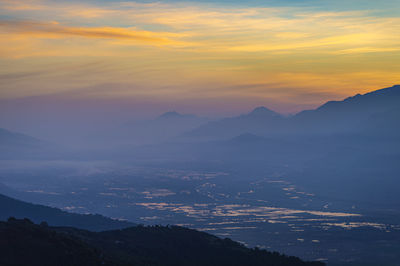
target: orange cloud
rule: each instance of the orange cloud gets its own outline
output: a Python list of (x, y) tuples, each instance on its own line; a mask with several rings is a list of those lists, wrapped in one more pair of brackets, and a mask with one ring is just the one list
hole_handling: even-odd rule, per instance
[[(238, 99), (290, 99), (300, 97), (303, 103), (314, 104), (334, 95), (342, 96), (399, 83), (400, 70), (400, 17), (381, 17), (372, 11), (324, 12), (300, 8), (269, 8), (208, 5), (197, 3), (144, 3), (109, 1), (94, 2), (31, 0), (0, 0), (0, 16), (14, 21), (0, 21), (0, 57), (3, 62), (0, 75), (4, 82), (0, 84), (0, 97), (13, 97), (62, 91), (100, 84), (108, 84), (111, 80), (121, 84), (131, 84), (124, 87), (111, 86), (107, 93), (95, 90), (92, 94), (103, 94), (107, 96), (134, 97), (140, 96), (176, 99), (184, 97), (198, 99), (234, 97)], [(93, 68), (79, 67), (93, 61), (104, 62), (101, 66), (96, 62)], [(41, 76), (27, 75), (33, 69), (40, 70)], [(264, 84), (251, 87), (245, 84)], [(48, 21), (40, 22), (44, 17)]]
[(0, 29), (4, 32), (11, 33), (15, 33), (23, 35), (28, 35), (32, 37), (43, 38), (64, 38), (72, 36), (88, 38), (113, 39), (132, 41), (156, 45), (171, 45), (184, 46), (189, 44), (185, 42), (172, 39), (185, 36), (184, 34), (144, 31), (133, 29), (110, 27), (77, 27), (63, 26), (56, 22), (41, 22), (19, 21), (0, 21)]

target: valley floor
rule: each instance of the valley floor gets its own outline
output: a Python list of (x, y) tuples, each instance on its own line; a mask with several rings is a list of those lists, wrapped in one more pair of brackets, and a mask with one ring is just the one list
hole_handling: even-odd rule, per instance
[(224, 238), (228, 237), (251, 247), (257, 246), (266, 249), (300, 257), (307, 260), (316, 260), (327, 262), (331, 265), (369, 265), (391, 265), (400, 259), (400, 221), (399, 210), (386, 210), (370, 208), (364, 202), (344, 201), (325, 197), (293, 181), (280, 169), (267, 173), (253, 172), (245, 173), (236, 171), (232, 168), (222, 168), (206, 165), (181, 168), (166, 168), (162, 166), (148, 165), (115, 165), (109, 162), (92, 162), (75, 164), (71, 162), (59, 162), (59, 168), (46, 170), (46, 163), (41, 167), (21, 170), (1, 168), (1, 182), (7, 187), (3, 193), (28, 201), (49, 205), (73, 212), (86, 213), (98, 213), (111, 217), (148, 225), (179, 225), (210, 233)]

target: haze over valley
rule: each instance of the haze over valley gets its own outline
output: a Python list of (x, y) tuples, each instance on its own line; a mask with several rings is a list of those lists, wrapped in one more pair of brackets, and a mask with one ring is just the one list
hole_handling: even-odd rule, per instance
[(94, 213), (137, 224), (175, 224), (234, 239), (252, 247), (256, 246), (270, 250), (276, 250), (308, 260), (319, 260), (334, 265), (344, 265), (350, 261), (361, 265), (367, 261), (375, 263), (382, 261), (389, 263), (396, 258), (400, 243), (399, 195), (400, 183), (398, 182), (400, 133), (397, 121), (399, 116), (400, 85), (347, 98), (342, 101), (328, 102), (315, 109), (287, 116), (272, 111), (265, 107), (258, 107), (248, 113), (233, 117), (213, 119), (181, 114), (171, 111), (149, 120), (130, 124), (124, 123), (109, 131), (100, 132), (90, 145), (72, 148), (62, 142), (57, 143), (2, 129), (1, 133), (2, 157), (0, 167), (1, 193), (22, 200), (59, 208), (72, 213)]
[(0, 197), (0, 265), (75, 266), (103, 265), (134, 266), (400, 266), (400, 0), (252, 0), (246, 1), (230, 0), (0, 0)]

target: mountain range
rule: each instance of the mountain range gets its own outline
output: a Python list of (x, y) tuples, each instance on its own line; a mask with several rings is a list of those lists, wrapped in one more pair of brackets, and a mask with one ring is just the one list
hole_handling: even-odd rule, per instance
[[(330, 101), (313, 110), (306, 110), (291, 116), (284, 116), (265, 107), (258, 107), (246, 114), (215, 120), (205, 118), (187, 114), (180, 114), (174, 111), (164, 113), (155, 119), (125, 124), (118, 128), (114, 128), (104, 132), (98, 132), (98, 136), (90, 136), (90, 140), (100, 147), (107, 143), (106, 147), (129, 145), (157, 144), (170, 141), (177, 142), (183, 141), (188, 142), (219, 140), (227, 140), (246, 133), (267, 137), (295, 136), (315, 136), (339, 134), (361, 134), (377, 136), (381, 134), (388, 137), (396, 137), (400, 131), (398, 120), (400, 113), (400, 84), (391, 87), (375, 91), (362, 95), (358, 94), (340, 101)], [(24, 151), (36, 148), (41, 142), (36, 139), (19, 133), (11, 132), (5, 129), (0, 129), (0, 147), (12, 153), (19, 150)]]
[[(366, 204), (393, 205), (400, 200), (397, 192), (400, 187), (398, 179), (400, 140), (400, 84), (391, 87), (347, 98), (342, 101), (331, 101), (313, 110), (304, 111), (292, 116), (285, 117), (264, 107), (258, 107), (251, 112), (240, 116), (205, 122), (200, 118), (190, 115), (182, 115), (175, 112), (168, 112), (155, 119), (134, 126), (141, 136), (136, 140), (147, 139), (142, 143), (148, 145), (129, 145), (135, 140), (128, 140), (128, 144), (106, 149), (98, 149), (94, 151), (78, 150), (74, 153), (56, 154), (61, 159), (110, 160), (155, 161), (212, 163), (225, 164), (248, 171), (254, 169), (280, 169), (284, 166), (285, 172), (295, 180), (328, 196), (361, 201)], [(23, 137), (19, 134), (11, 134), (7, 131), (2, 131), (3, 142), (9, 146), (0, 156), (4, 159), (27, 158), (38, 159), (37, 153), (20, 152), (21, 146), (18, 141), (8, 141), (7, 139), (20, 139), (38, 142), (28, 137)], [(40, 158), (55, 159), (54, 153), (41, 153)], [(116, 137), (106, 140), (110, 143), (117, 141), (120, 145), (125, 139)], [(125, 136), (129, 139), (134, 137), (130, 133)], [(364, 189), (358, 189), (362, 183)], [(15, 152), (11, 151), (14, 144)]]
[[(1, 213), (0, 222), (0, 265), (72, 265), (76, 266), (99, 265), (134, 265), (138, 266), (165, 265), (196, 265), (200, 266), (213, 265), (241, 265), (302, 266), (325, 265), (320, 262), (305, 262), (295, 257), (289, 257), (278, 253), (264, 250), (247, 248), (243, 245), (229, 239), (222, 239), (212, 235), (194, 230), (176, 226), (133, 226), (132, 224), (115, 221), (98, 215), (93, 216), (89, 215), (68, 214), (56, 209), (19, 201), (0, 195), (0, 209)], [(39, 226), (30, 220), (41, 221)], [(18, 220), (15, 217), (30, 217)], [(12, 216), (5, 221), (8, 215)], [(90, 231), (81, 228), (92, 229)]]
[[(178, 162), (181, 166), (188, 162), (195, 162), (206, 167), (213, 165), (245, 174), (263, 174), (268, 170), (285, 174), (285, 179), (313, 191), (318, 191), (318, 196), (338, 202), (350, 202), (358, 207), (398, 210), (400, 183), (398, 177), (400, 170), (400, 85), (336, 101), (328, 102), (313, 110), (307, 110), (291, 116), (283, 116), (265, 107), (258, 107), (246, 114), (212, 121), (192, 115), (183, 115), (176, 112), (168, 112), (152, 120), (122, 126), (101, 142), (108, 141), (113, 148), (58, 153), (46, 148), (48, 143), (23, 134), (0, 129), (0, 158), (6, 162), (11, 159), (40, 159), (119, 160), (139, 162)], [(33, 221), (13, 219), (0, 223), (1, 236), (7, 236), (7, 242), (0, 238), (0, 265), (9, 265), (17, 259), (28, 260), (34, 265), (54, 265), (55, 257), (48, 256), (48, 261), (37, 259), (47, 253), (63, 256), (63, 250), (69, 252), (72, 265), (101, 265), (195, 265), (198, 260), (204, 265), (323, 265), (303, 262), (298, 259), (245, 247), (233, 241), (219, 238), (203, 233), (179, 227), (142, 227), (96, 215), (73, 214), (53, 208), (22, 202), (0, 194), (0, 219), (5, 220), (9, 217), (28, 218)], [(18, 247), (26, 251), (27, 245), (36, 247), (25, 257), (18, 253)], [(35, 225), (44, 221), (48, 224)], [(189, 256), (183, 256), (183, 249)], [(220, 258), (214, 254), (224, 254)]]
[(281, 115), (265, 107), (258, 107), (249, 113), (235, 117), (233, 117), (209, 122), (184, 134), (183, 137), (187, 137), (193, 139), (197, 138), (202, 140), (219, 139), (225, 139), (234, 137), (244, 133), (263, 134), (269, 130), (273, 130), (273, 128), (282, 124), (284, 117)]
[(392, 135), (396, 135), (399, 131), (398, 119), (400, 112), (400, 85), (396, 85), (391, 87), (375, 91), (362, 95), (358, 94), (352, 97), (347, 98), (342, 101), (330, 101), (313, 110), (306, 110), (291, 116), (285, 117), (265, 107), (257, 107), (252, 112), (240, 116), (213, 121), (192, 130), (184, 134), (184, 137), (189, 137), (193, 140), (197, 139), (201, 140), (206, 139), (223, 139), (232, 138), (239, 135), (247, 133), (264, 136), (281, 136), (318, 135), (352, 133), (365, 132), (369, 130), (390, 134), (390, 131), (381, 126), (392, 127), (394, 131)]

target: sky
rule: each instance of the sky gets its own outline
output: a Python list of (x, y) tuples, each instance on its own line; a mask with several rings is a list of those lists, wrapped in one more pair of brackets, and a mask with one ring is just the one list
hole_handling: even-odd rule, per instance
[(35, 109), (31, 105), (48, 106), (40, 115), (58, 107), (67, 112), (72, 108), (79, 114), (77, 106), (95, 106), (99, 112), (119, 107), (121, 112), (132, 110), (138, 116), (172, 110), (203, 115), (221, 115), (241, 113), (254, 107), (262, 105), (282, 113), (294, 113), (304, 109), (314, 108), (328, 100), (339, 100), (352, 95), (391, 86), (400, 82), (400, 0), (371, 1), (367, 0), (334, 0), (206, 1), (118, 1), (93, 0), (89, 1), (59, 0), (0, 0), (0, 102), (8, 108), (8, 118), (18, 111), (21, 117)]

